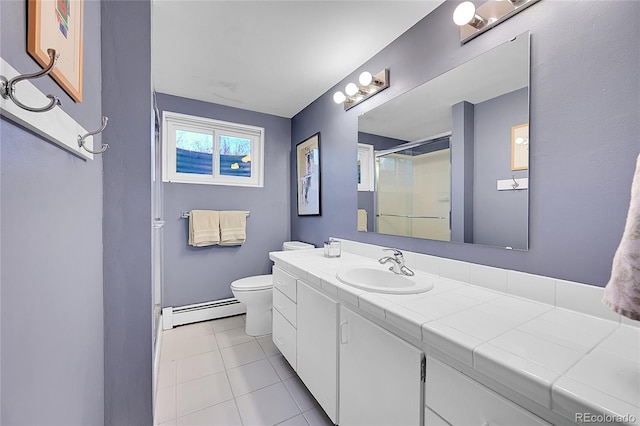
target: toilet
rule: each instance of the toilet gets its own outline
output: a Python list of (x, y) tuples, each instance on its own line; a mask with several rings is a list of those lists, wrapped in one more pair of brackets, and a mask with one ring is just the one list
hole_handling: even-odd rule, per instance
[[(232, 282), (231, 289), (234, 296), (237, 300), (245, 304), (246, 308), (246, 323), (245, 334), (252, 336), (258, 336), (272, 333), (272, 306), (273, 308), (272, 295), (273, 280), (271, 274), (246, 277)], [(283, 251), (313, 249), (315, 246), (303, 242), (295, 241), (283, 242)]]

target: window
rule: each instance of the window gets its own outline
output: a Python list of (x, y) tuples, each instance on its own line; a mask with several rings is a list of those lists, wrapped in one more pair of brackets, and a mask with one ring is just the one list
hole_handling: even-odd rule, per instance
[(372, 145), (362, 144), (359, 143), (357, 155), (358, 191), (374, 191), (374, 180), (373, 176), (374, 172), (373, 160), (374, 156), (374, 150)]
[(244, 125), (165, 111), (163, 115), (163, 181), (169, 182), (246, 186), (263, 187), (263, 178), (264, 128)]

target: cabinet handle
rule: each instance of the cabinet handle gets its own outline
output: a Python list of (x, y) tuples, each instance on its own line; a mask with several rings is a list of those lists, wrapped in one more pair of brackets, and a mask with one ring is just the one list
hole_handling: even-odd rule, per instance
[(345, 321), (340, 323), (340, 343), (342, 344), (346, 344), (347, 342), (346, 329), (347, 321)]

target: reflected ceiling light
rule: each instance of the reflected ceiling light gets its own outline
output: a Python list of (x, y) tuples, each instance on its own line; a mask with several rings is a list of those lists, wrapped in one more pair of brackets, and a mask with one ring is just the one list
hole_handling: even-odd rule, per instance
[(469, 1), (465, 1), (459, 4), (455, 9), (453, 15), (453, 20), (460, 28), (460, 42), (464, 43), (495, 26), (540, 0), (489, 0), (477, 8), (473, 2)]
[(344, 93), (340, 90), (333, 95), (333, 99), (336, 104), (343, 104), (345, 110), (347, 110), (377, 93), (389, 87), (389, 70), (385, 69), (374, 75), (367, 71), (361, 73), (359, 77), (359, 86), (351, 82), (346, 85)]

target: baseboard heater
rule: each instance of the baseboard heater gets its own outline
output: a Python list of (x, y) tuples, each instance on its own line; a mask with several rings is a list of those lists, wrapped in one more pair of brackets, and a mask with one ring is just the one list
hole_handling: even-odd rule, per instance
[(162, 311), (162, 326), (163, 330), (167, 330), (179, 325), (187, 324), (231, 316), (241, 314), (246, 312), (246, 306), (235, 298), (229, 298), (215, 301), (177, 307), (165, 307)]

